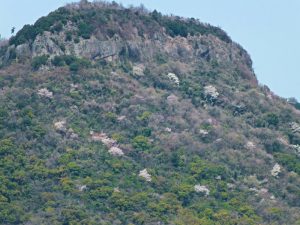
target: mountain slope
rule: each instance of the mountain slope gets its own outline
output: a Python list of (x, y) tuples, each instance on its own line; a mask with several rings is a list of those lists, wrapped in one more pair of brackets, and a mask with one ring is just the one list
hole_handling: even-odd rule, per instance
[(40, 19), (33, 26), (27, 25), (13, 37), (1, 48), (0, 93), (0, 166), (1, 187), (0, 196), (0, 222), (6, 224), (219, 224), (299, 224), (300, 172), (299, 148), (300, 142), (299, 111), (264, 87), (258, 85), (249, 55), (242, 47), (232, 41), (223, 30), (192, 19), (164, 16), (156, 11), (149, 12), (143, 8), (126, 9), (114, 3), (90, 3), (83, 1), (78, 4), (70, 4)]

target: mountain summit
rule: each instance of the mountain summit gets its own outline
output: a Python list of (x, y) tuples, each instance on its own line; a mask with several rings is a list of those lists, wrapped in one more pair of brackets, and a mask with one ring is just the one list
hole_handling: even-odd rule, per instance
[(156, 11), (150, 12), (143, 7), (126, 8), (115, 3), (81, 1), (77, 3), (69, 4), (36, 21), (35, 25), (26, 25), (8, 41), (0, 43), (0, 218), (1, 224), (180, 224), (300, 224), (300, 111), (284, 99), (277, 96), (265, 86), (259, 85), (253, 70), (250, 55), (222, 30), (193, 18), (188, 19), (176, 16), (166, 16)]

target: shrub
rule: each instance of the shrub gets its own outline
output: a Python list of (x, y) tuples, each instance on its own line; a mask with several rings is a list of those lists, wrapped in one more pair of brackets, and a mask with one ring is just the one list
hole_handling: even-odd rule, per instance
[(276, 152), (275, 157), (278, 161), (278, 162), (287, 167), (289, 171), (293, 171), (299, 174), (300, 176), (300, 159), (295, 155), (288, 154), (284, 153), (277, 153)]
[(108, 186), (103, 186), (91, 191), (90, 192), (89, 194), (91, 199), (97, 200), (110, 197), (111, 196), (113, 192), (113, 188)]
[[(33, 40), (37, 37), (36, 36), (44, 32), (45, 31), (51, 31), (51, 29), (58, 31), (62, 28), (62, 24), (65, 24), (70, 14), (70, 13), (66, 8), (62, 7), (57, 10), (53, 12), (51, 12), (48, 16), (42, 17), (38, 20), (36, 21), (34, 25), (25, 25), (16, 35), (16, 36), (10, 39), (10, 45), (19, 45)], [(56, 23), (58, 24), (54, 26), (55, 27), (51, 27)]]
[(89, 39), (92, 33), (93, 29), (93, 27), (89, 24), (82, 22), (78, 25), (78, 35), (85, 39)]
[(55, 56), (52, 61), (52, 64), (55, 66), (64, 66), (65, 62), (63, 57), (61, 56)]
[(81, 68), (87, 68), (91, 65), (90, 61), (87, 60), (82, 58), (77, 58), (76, 56), (70, 55), (64, 55), (62, 56), (55, 56), (53, 60), (52, 59), (52, 64), (55, 66), (64, 66), (65, 64), (69, 66), (70, 71), (75, 72), (76, 72)]
[(170, 20), (165, 23), (167, 30), (171, 36), (180, 36), (187, 37), (188, 33), (188, 29), (186, 25), (180, 21), (176, 20), (172, 21), (173, 20)]
[(150, 146), (148, 139), (145, 136), (139, 135), (137, 136), (133, 139), (132, 144), (134, 148), (141, 151), (147, 150), (151, 147)]
[(71, 31), (67, 31), (66, 34), (65, 42), (66, 41), (72, 41), (72, 32)]
[[(75, 58), (70, 58), (70, 61), (74, 61), (70, 64), (70, 69), (72, 72), (76, 72), (81, 68), (88, 68), (91, 64), (91, 62), (85, 59), (77, 58), (73, 59)], [(67, 62), (66, 62), (67, 64), (69, 63)]]
[(13, 151), (14, 147), (13, 143), (12, 143), (11, 139), (4, 139), (0, 141), (0, 155), (4, 155), (9, 153)]
[(272, 113), (267, 113), (269, 114), (265, 115), (264, 119), (266, 122), (268, 126), (273, 126), (277, 127), (279, 123), (279, 118), (276, 114)]
[(34, 70), (35, 70), (39, 69), (42, 65), (46, 65), (48, 60), (49, 56), (45, 55), (41, 56), (38, 56), (33, 58), (32, 61), (31, 65)]
[(62, 31), (63, 27), (63, 24), (60, 22), (57, 23), (53, 26), (51, 30), (57, 32), (58, 32)]
[(113, 123), (115, 123), (117, 120), (117, 115), (116, 114), (112, 112), (109, 112), (105, 114), (106, 119), (107, 119)]
[(267, 152), (270, 153), (280, 152), (282, 148), (282, 146), (280, 142), (276, 140), (274, 141), (267, 139), (265, 143), (264, 142), (264, 146)]

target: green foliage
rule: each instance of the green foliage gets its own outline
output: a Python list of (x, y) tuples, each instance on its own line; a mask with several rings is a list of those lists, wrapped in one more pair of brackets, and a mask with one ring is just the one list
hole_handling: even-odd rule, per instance
[(37, 35), (41, 34), (45, 31), (54, 31), (58, 32), (62, 29), (62, 25), (66, 22), (69, 17), (70, 13), (69, 11), (62, 7), (55, 11), (50, 13), (49, 15), (45, 17), (41, 17), (40, 19), (36, 21), (34, 25), (25, 25), (15, 36), (10, 39), (10, 44), (13, 45), (13, 44), (17, 46), (26, 42), (29, 42), (35, 39)]
[(114, 123), (117, 121), (117, 115), (116, 114), (112, 112), (109, 112), (105, 114), (105, 117), (110, 121)]
[(165, 56), (161, 54), (157, 54), (155, 58), (157, 63), (160, 64), (164, 64), (168, 61), (167, 60)]
[(72, 33), (73, 32), (69, 31), (67, 33), (66, 31), (66, 36), (65, 41), (72, 41)]
[(4, 139), (0, 141), (0, 155), (5, 155), (9, 153), (13, 153), (13, 147), (14, 147), (11, 139)]
[(106, 186), (107, 187), (103, 186), (104, 187), (100, 187), (94, 190), (91, 190), (89, 193), (90, 198), (94, 199), (95, 200), (101, 201), (101, 199), (110, 197), (112, 195), (113, 191), (114, 191), (112, 187)]
[(63, 57), (61, 56), (55, 56), (52, 60), (52, 64), (55, 66), (64, 66), (65, 65), (65, 61)]
[(289, 171), (293, 171), (299, 174), (300, 174), (300, 160), (298, 156), (284, 153), (276, 153), (275, 156), (279, 163), (285, 166)]
[(264, 119), (266, 122), (268, 126), (273, 126), (277, 127), (279, 123), (279, 118), (276, 114), (272, 113), (267, 113), (269, 114), (265, 115)]
[(46, 65), (49, 57), (50, 56), (44, 55), (40, 56), (38, 56), (33, 58), (31, 64), (31, 65), (34, 70), (38, 70), (42, 65)]
[[(247, 80), (236, 67), (244, 67), (244, 62), (248, 65), (242, 51), (237, 53), (235, 44), (222, 44), (222, 51), (231, 56), (231, 61), (198, 56), (193, 59), (171, 57), (161, 48), (141, 57), (139, 45), (125, 46), (113, 62), (83, 59), (72, 55), (51, 56), (51, 61), (45, 56), (32, 59), (32, 68), (37, 70), (41, 65), (50, 65), (63, 68), (32, 72), (26, 61), (21, 64), (17, 61), (9, 67), (2, 67), (0, 79), (1, 94), (0, 111), (0, 223), (7, 224), (207, 224), (293, 224), (297, 219), (296, 210), (299, 205), (299, 158), (294, 145), (300, 144), (300, 134), (292, 131), (289, 123), (293, 121), (300, 123), (294, 110), (279, 100), (267, 101), (262, 88)], [(45, 31), (56, 33), (64, 31), (67, 20), (78, 28), (65, 33), (66, 46), (79, 42), (81, 38), (88, 38), (94, 33), (100, 36), (113, 38), (115, 34), (125, 40), (132, 36), (131, 27), (138, 28), (141, 41), (148, 37), (159, 42), (159, 32), (164, 28), (171, 36), (203, 35), (199, 43), (190, 42), (196, 49), (216, 39), (204, 35), (212, 35), (231, 43), (230, 39), (221, 29), (200, 23), (196, 20), (164, 16), (155, 11), (149, 14), (141, 9), (124, 9), (116, 4), (88, 3), (82, 0), (78, 8), (61, 10), (41, 19), (33, 26), (27, 26), (9, 41), (14, 44), (26, 43), (31, 44), (35, 37)], [(205, 85), (214, 85), (220, 94), (214, 104), (208, 104), (204, 91)], [(292, 173), (281, 173), (277, 179), (270, 179), (270, 169), (276, 162)], [(180, 85), (175, 87), (166, 76), (171, 71), (179, 75)], [(232, 110), (239, 104), (247, 106), (246, 112), (232, 117)], [(144, 65), (144, 76), (136, 76), (132, 69), (138, 64)], [(36, 94), (43, 87), (53, 92), (52, 99)], [(139, 176), (139, 172), (146, 168), (152, 179), (150, 183)], [(194, 190), (197, 184), (206, 186), (210, 191), (209, 195)], [(122, 149), (124, 155), (111, 155), (112, 146)], [(259, 190), (268, 189), (268, 194), (254, 193), (255, 188)], [(57, 128), (55, 122), (66, 121), (63, 128)], [(178, 101), (170, 101), (169, 95), (177, 95)], [(110, 144), (103, 133), (117, 142)], [(276, 196), (277, 201), (267, 200), (271, 195)], [(208, 134), (200, 134), (199, 129), (206, 130)], [(11, 50), (12, 61), (17, 55)], [(289, 143), (283, 141), (287, 136)], [(261, 204), (261, 198), (267, 199)], [(255, 146), (249, 145), (250, 140)]]
[(264, 146), (267, 152), (270, 153), (274, 153), (282, 151), (282, 146), (280, 142), (276, 140), (275, 141), (271, 140), (265, 140)]
[(87, 68), (91, 66), (91, 62), (86, 59), (77, 57), (72, 55), (63, 55), (59, 56), (55, 56), (52, 61), (52, 63), (53, 65), (58, 67), (68, 65), (71, 72), (77, 72), (82, 68)]
[(181, 151), (174, 151), (171, 156), (171, 161), (174, 167), (183, 167), (185, 164), (186, 158), (183, 152)]
[(214, 179), (218, 176), (220, 176), (224, 178), (226, 178), (227, 174), (227, 170), (224, 167), (212, 164), (203, 160), (198, 157), (195, 157), (193, 161), (189, 164), (189, 168), (191, 172), (196, 178), (201, 179)]
[(135, 149), (140, 151), (144, 151), (149, 149), (151, 145), (150, 144), (147, 137), (140, 135), (136, 136), (132, 141), (132, 144)]
[(81, 58), (75, 58), (77, 59), (73, 61), (69, 66), (70, 71), (75, 72), (76, 72), (80, 69), (83, 68), (87, 68), (91, 66), (91, 64), (88, 60)]
[(26, 219), (26, 215), (24, 209), (20, 207), (17, 203), (14, 202), (8, 203), (1, 202), (0, 207), (0, 222), (3, 224), (20, 224), (25, 222), (27, 218)]
[(218, 37), (222, 40), (228, 43), (232, 42), (231, 41), (230, 37), (221, 29), (217, 27), (215, 27), (205, 24), (203, 24), (196, 20), (192, 18), (193, 19), (185, 20), (183, 19), (178, 17), (174, 18), (169, 18), (165, 16), (163, 16), (155, 10), (151, 14), (152, 18), (158, 22), (161, 25), (165, 27), (169, 35), (174, 36), (178, 36), (187, 37), (188, 34), (193, 35), (191, 36), (198, 34), (211, 34)]
[(188, 33), (188, 28), (187, 24), (180, 22), (182, 21), (176, 20), (167, 20), (165, 24), (165, 25), (167, 28), (167, 30), (171, 36), (178, 36), (187, 37)]
[(85, 39), (89, 39), (93, 31), (93, 27), (91, 25), (84, 22), (81, 22), (78, 26), (78, 35)]

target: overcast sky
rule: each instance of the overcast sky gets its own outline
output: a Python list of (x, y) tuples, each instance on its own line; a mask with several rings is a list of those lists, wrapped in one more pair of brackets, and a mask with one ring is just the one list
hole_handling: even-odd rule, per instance
[[(238, 0), (171, 0), (120, 0), (125, 6), (130, 4), (137, 5), (143, 4), (148, 8), (152, 10), (156, 9), (166, 14), (173, 14), (188, 17), (198, 18), (203, 22), (207, 22), (215, 26), (219, 26), (226, 31), (233, 40), (241, 44), (250, 54), (254, 63), (254, 69), (260, 82), (267, 85), (277, 94), (283, 97), (295, 97), (300, 101), (300, 78), (299, 74), (300, 58), (300, 0), (250, 0), (246, 1)], [(63, 0), (0, 0), (0, 34), (5, 37), (9, 37), (11, 28), (15, 26), (17, 31), (26, 24), (31, 24), (40, 17), (61, 6), (68, 2), (73, 2), (75, 1)]]

